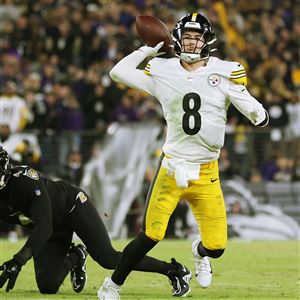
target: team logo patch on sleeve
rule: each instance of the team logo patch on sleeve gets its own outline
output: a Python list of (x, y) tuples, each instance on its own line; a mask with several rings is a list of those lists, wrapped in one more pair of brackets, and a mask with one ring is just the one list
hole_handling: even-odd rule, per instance
[(77, 200), (78, 198), (81, 202), (82, 203), (86, 202), (87, 201), (87, 197), (83, 192), (79, 192), (76, 197)]
[(218, 86), (220, 84), (221, 80), (220, 76), (216, 74), (211, 74), (210, 76), (209, 74), (208, 81), (209, 85), (210, 85), (214, 87)]
[(29, 169), (28, 171), (27, 169), (26, 176), (27, 176), (32, 179), (37, 180), (39, 180), (39, 175), (37, 171), (33, 169)]

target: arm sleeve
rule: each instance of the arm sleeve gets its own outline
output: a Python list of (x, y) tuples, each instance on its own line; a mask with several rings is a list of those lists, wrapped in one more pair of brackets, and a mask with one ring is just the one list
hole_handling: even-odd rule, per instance
[(260, 126), (262, 127), (268, 125), (269, 117), (267, 112), (264, 108), (261, 103), (258, 102), (255, 98), (250, 95), (245, 86), (240, 84), (230, 83), (228, 95), (231, 102), (240, 112), (244, 115), (256, 126)]
[(154, 81), (152, 77), (145, 74), (146, 73), (142, 70), (137, 69), (138, 65), (145, 60), (147, 56), (146, 56), (144, 52), (139, 50), (137, 50), (132, 53), (124, 58), (116, 64), (110, 72), (110, 75), (113, 80), (117, 82), (122, 83), (129, 87), (134, 88), (145, 91), (150, 94), (155, 96), (154, 85)]
[[(34, 224), (34, 226), (24, 246), (14, 257), (20, 264), (24, 265), (30, 258), (38, 253), (45, 244), (52, 234), (53, 230), (52, 217), (52, 213), (51, 200), (47, 190), (45, 184), (41, 178), (36, 182), (38, 183), (28, 184), (26, 189), (30, 189), (30, 202), (29, 200), (31, 218)], [(28, 182), (32, 183), (33, 179)]]

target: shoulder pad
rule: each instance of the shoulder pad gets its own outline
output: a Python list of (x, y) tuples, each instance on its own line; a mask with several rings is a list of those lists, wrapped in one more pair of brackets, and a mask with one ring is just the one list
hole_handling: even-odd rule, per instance
[(247, 84), (247, 79), (245, 70), (243, 66), (239, 63), (235, 62), (229, 78), (230, 80), (231, 81), (237, 84), (244, 85), (246, 86)]
[(21, 175), (26, 176), (30, 178), (35, 180), (39, 180), (40, 178), (38, 171), (35, 170), (27, 167), (19, 167), (14, 170), (13, 175), (15, 177), (19, 177)]

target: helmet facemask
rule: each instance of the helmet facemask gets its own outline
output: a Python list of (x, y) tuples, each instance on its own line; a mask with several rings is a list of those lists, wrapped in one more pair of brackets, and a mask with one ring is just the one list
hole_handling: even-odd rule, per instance
[(8, 154), (7, 153), (1, 146), (0, 148), (0, 190), (4, 188), (6, 185), (10, 177), (11, 173), (11, 166)]

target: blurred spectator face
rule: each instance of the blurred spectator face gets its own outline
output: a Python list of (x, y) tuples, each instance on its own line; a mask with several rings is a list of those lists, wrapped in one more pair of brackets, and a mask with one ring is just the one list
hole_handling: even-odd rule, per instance
[(13, 81), (9, 81), (5, 83), (4, 87), (4, 91), (5, 95), (10, 96), (15, 95), (17, 91), (17, 87), (15, 83)]
[(58, 28), (59, 28), (60, 34), (64, 37), (68, 36), (70, 32), (71, 28), (70, 22), (68, 21), (64, 21), (62, 22), (61, 22)]
[(83, 21), (82, 18), (82, 12), (78, 9), (74, 11), (73, 10), (72, 16), (72, 20), (74, 23), (79, 24)]
[(22, 15), (17, 21), (17, 26), (19, 30), (24, 30), (28, 27), (29, 23), (28, 17), (24, 15)]
[(27, 92), (26, 91), (25, 97), (24, 97), (29, 106), (31, 106), (35, 101), (35, 94), (31, 91)]
[(3, 34), (12, 34), (14, 30), (14, 25), (12, 21), (8, 21), (8, 19), (6, 22), (2, 23), (2, 30)]
[(103, 96), (105, 92), (105, 88), (100, 84), (97, 84), (95, 87), (94, 94), (95, 92), (95, 96), (100, 97), (102, 97)]
[(19, 71), (20, 66), (20, 62), (17, 56), (15, 55), (9, 54), (5, 54), (7, 55), (3, 55), (3, 65), (2, 69), (3, 73), (9, 77), (13, 77), (14, 78)]
[[(70, 10), (68, 6), (66, 5), (61, 5), (57, 6), (57, 7), (55, 11), (56, 16), (59, 16), (61, 19), (68, 18), (69, 12), (70, 14)], [(53, 0), (49, 1), (51, 0), (48, 1), (53, 2)]]
[(71, 152), (70, 153), (68, 159), (68, 163), (69, 167), (74, 168), (72, 169), (76, 169), (80, 167), (82, 162), (82, 158), (81, 154), (77, 151), (73, 151)]
[(70, 95), (71, 91), (69, 86), (67, 85), (61, 85), (58, 91), (58, 96), (61, 98), (66, 98)]
[(41, 86), (41, 79), (39, 74), (37, 73), (31, 73), (24, 81), (24, 87), (26, 91), (33, 91), (38, 92), (40, 90)]
[(9, 125), (3, 124), (1, 124), (0, 127), (0, 137), (2, 140), (2, 141), (6, 140), (9, 137), (10, 133), (10, 129)]
[(58, 55), (54, 54), (53, 53), (50, 57), (49, 62), (50, 60), (50, 63), (53, 67), (58, 65), (60, 60)]
[(43, 73), (45, 77), (50, 78), (54, 77), (55, 73), (55, 70), (53, 66), (49, 64), (46, 64), (43, 69)]
[(55, 105), (57, 101), (57, 99), (54, 94), (55, 93), (47, 93), (45, 99), (48, 106), (51, 107)]
[(80, 24), (80, 28), (82, 33), (86, 34), (90, 33), (91, 29), (91, 24), (90, 20), (84, 19)]

